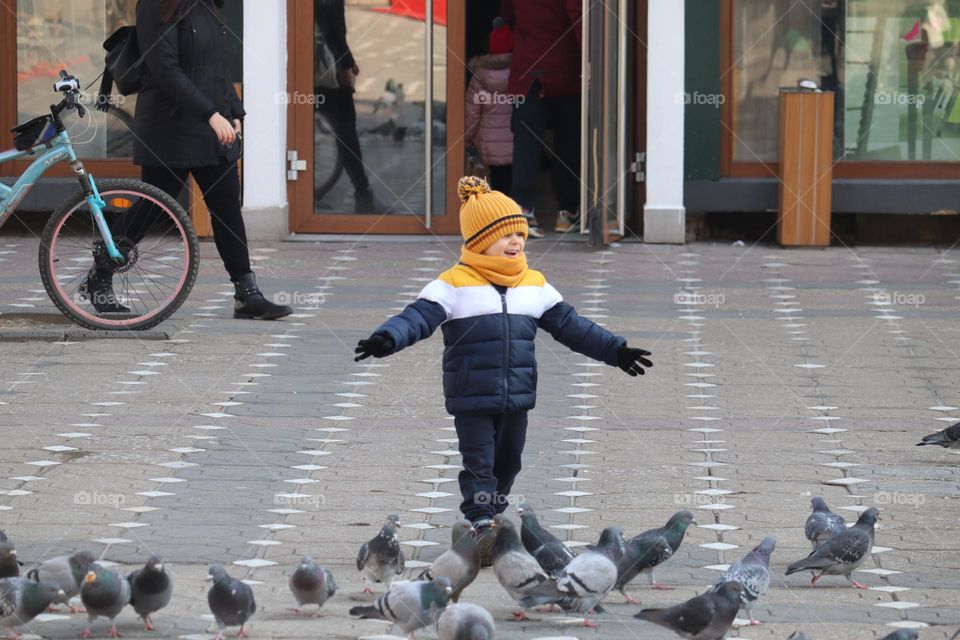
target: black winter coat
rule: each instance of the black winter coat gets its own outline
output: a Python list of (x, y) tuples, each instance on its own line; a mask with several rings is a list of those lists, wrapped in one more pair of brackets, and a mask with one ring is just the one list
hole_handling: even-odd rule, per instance
[(216, 111), (232, 122), (236, 118), (242, 119), (245, 114), (242, 104), (227, 75), (225, 38), (229, 37), (226, 26), (222, 23), (211, 0), (187, 0), (187, 13), (174, 24), (161, 22), (159, 0), (139, 0), (136, 7), (138, 44), (144, 56), (146, 71), (145, 81), (137, 99), (134, 127), (135, 136), (133, 158), (134, 164), (188, 168), (216, 165), (225, 159), (232, 162), (240, 157), (239, 140), (228, 148), (220, 144), (208, 120)]

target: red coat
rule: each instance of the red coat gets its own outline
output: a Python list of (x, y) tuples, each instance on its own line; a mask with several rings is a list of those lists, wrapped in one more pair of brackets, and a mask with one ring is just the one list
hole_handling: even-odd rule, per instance
[(501, 0), (501, 14), (514, 31), (514, 48), (511, 66), (509, 92), (516, 95), (526, 95), (535, 79), (539, 79), (544, 97), (575, 95), (581, 93), (581, 80), (582, 4), (580, 0)]

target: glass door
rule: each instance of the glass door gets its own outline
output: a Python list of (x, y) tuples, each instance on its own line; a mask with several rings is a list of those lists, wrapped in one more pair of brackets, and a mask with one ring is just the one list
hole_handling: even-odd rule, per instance
[(462, 48), (463, 25), (454, 20), (458, 11), (452, 2), (448, 16), (447, 0), (314, 0), (310, 2), (289, 0), (291, 68), (287, 94), (289, 143), (287, 170), (291, 208), (291, 231), (302, 233), (456, 233), (459, 224), (451, 201), (450, 174), (460, 169), (450, 164), (457, 154), (448, 155), (448, 139), (460, 139), (447, 130), (449, 104), (447, 86), (455, 75), (463, 77), (462, 65), (446, 63), (456, 59), (457, 41)]
[(628, 105), (627, 72), (630, 67), (627, 56), (630, 36), (631, 10), (629, 0), (605, 0), (588, 5), (584, 15), (583, 37), (584, 81), (582, 117), (581, 174), (584, 178), (581, 193), (581, 210), (587, 214), (581, 217), (582, 231), (590, 233), (591, 244), (608, 244), (624, 236), (628, 177), (627, 111)]

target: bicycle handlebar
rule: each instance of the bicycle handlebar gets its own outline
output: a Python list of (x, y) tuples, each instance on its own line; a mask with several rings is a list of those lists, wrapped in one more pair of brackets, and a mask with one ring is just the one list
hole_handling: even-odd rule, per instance
[(59, 118), (61, 112), (75, 108), (82, 119), (86, 114), (86, 108), (80, 103), (79, 80), (77, 77), (69, 75), (66, 70), (60, 70), (60, 80), (54, 83), (53, 87), (55, 91), (65, 93), (64, 98), (56, 105), (51, 105), (51, 113), (58, 126), (62, 131), (63, 125)]

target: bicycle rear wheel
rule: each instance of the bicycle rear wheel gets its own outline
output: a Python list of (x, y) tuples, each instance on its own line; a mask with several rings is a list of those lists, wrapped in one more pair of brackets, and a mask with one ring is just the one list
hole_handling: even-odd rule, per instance
[(155, 326), (173, 314), (187, 298), (195, 281), (199, 265), (198, 241), (190, 219), (176, 200), (160, 189), (134, 179), (98, 180), (98, 189), (106, 205), (104, 212), (123, 260), (117, 263), (107, 255), (102, 238), (83, 194), (78, 192), (60, 204), (46, 224), (41, 240), (38, 259), (43, 283), (51, 299), (60, 310), (78, 325), (94, 330), (142, 330)]

